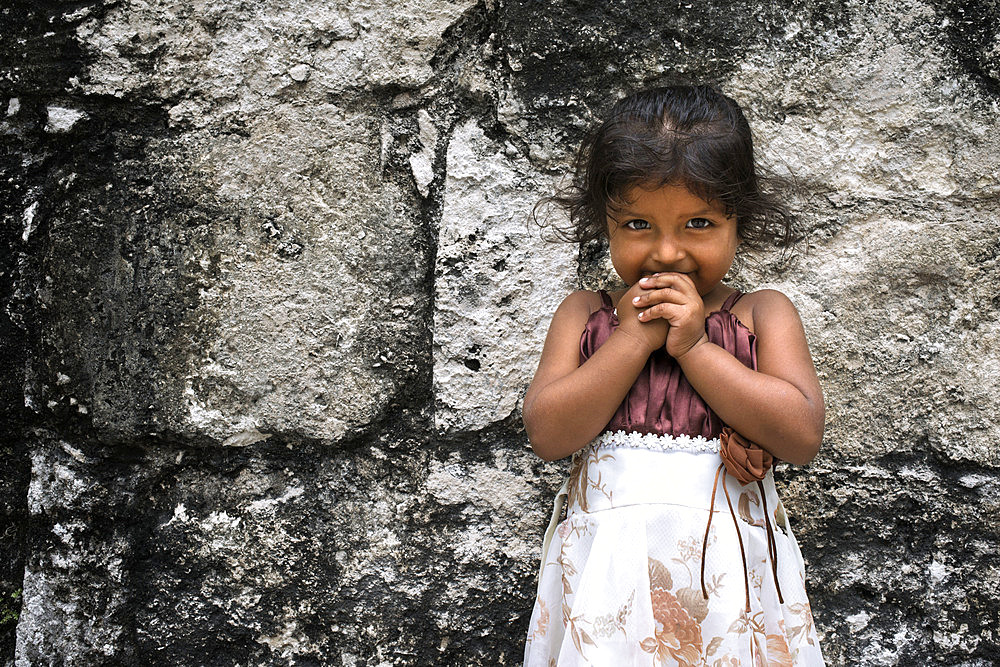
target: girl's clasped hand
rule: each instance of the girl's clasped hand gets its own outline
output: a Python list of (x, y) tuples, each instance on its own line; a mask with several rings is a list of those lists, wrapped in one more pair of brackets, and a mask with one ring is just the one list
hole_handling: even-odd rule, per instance
[(703, 301), (690, 279), (682, 273), (655, 273), (640, 280), (630, 289), (625, 291), (616, 309), (620, 321), (619, 328), (633, 335), (652, 352), (661, 346), (675, 359), (679, 359), (697, 345), (708, 341), (704, 328), (705, 309)]

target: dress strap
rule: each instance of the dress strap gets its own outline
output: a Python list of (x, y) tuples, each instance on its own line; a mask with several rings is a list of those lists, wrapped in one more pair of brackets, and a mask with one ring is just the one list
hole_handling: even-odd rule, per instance
[(598, 292), (601, 297), (603, 306), (606, 307), (613, 307), (614, 305), (610, 296), (605, 290), (598, 290)]
[(725, 301), (722, 306), (720, 310), (726, 312), (730, 311), (734, 304), (745, 294), (737, 290), (732, 293)]

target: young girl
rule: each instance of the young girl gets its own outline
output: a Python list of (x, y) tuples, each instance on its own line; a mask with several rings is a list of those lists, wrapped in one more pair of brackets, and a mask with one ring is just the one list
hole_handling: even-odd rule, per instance
[[(722, 283), (739, 249), (787, 239), (789, 219), (783, 207), (762, 191), (754, 160), (750, 129), (738, 104), (709, 87), (651, 89), (622, 99), (581, 150), (574, 185), (556, 201), (568, 207), (577, 241), (607, 236), (613, 266), (628, 288), (615, 292), (574, 291), (555, 311), (537, 371), (524, 399), (523, 418), (534, 451), (547, 461), (573, 455), (569, 479), (561, 490), (546, 539), (525, 655), (526, 667), (705, 665), (823, 665), (806, 593), (802, 559), (769, 470), (773, 458), (796, 464), (807, 464), (819, 450), (825, 418), (822, 395), (797, 311), (786, 297), (773, 289), (743, 294)], [(568, 515), (556, 528), (565, 495)]]

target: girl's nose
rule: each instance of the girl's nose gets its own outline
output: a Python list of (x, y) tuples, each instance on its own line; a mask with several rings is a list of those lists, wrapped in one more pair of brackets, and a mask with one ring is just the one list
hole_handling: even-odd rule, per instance
[(684, 251), (681, 245), (675, 237), (664, 235), (658, 242), (654, 250), (654, 259), (665, 264), (671, 264), (684, 257)]

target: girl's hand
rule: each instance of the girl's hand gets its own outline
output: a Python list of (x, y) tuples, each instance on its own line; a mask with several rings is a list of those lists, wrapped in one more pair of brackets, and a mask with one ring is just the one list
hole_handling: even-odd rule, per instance
[(632, 300), (645, 294), (648, 292), (638, 283), (627, 290), (617, 303), (617, 315), (619, 322), (618, 330), (637, 339), (650, 354), (655, 350), (664, 346), (667, 340), (669, 325), (665, 319), (651, 318), (639, 319), (639, 310)]
[(708, 342), (705, 326), (705, 314), (704, 303), (693, 282), (687, 275), (680, 273), (661, 273), (641, 279), (636, 286), (640, 288), (639, 294), (633, 295), (631, 290), (624, 295), (630, 298), (632, 306), (639, 311), (640, 322), (651, 324), (661, 319), (668, 324), (665, 343), (668, 354), (677, 359), (696, 347)]

